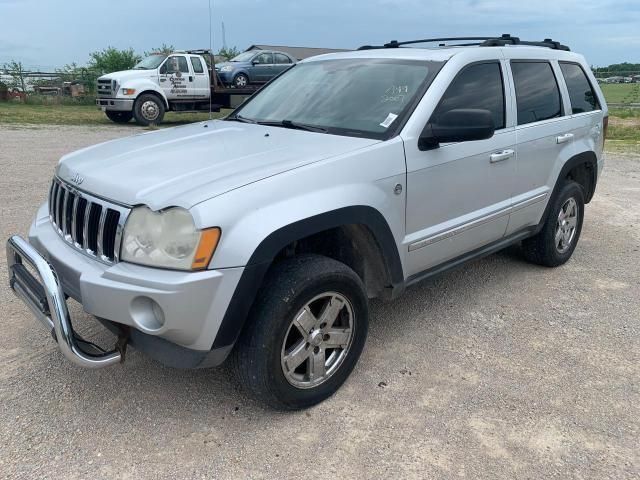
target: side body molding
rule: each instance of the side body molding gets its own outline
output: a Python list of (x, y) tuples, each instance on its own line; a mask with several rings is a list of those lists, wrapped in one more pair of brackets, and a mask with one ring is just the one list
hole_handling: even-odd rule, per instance
[(329, 229), (352, 224), (359, 224), (367, 227), (373, 235), (383, 256), (388, 277), (391, 281), (393, 287), (401, 287), (404, 282), (403, 270), (398, 250), (392, 233), (383, 215), (371, 206), (351, 206), (330, 211), (301, 220), (274, 231), (259, 244), (247, 264), (222, 321), (212, 348), (218, 348), (231, 345), (236, 341), (242, 329), (264, 278), (275, 256), (286, 246), (294, 241)]

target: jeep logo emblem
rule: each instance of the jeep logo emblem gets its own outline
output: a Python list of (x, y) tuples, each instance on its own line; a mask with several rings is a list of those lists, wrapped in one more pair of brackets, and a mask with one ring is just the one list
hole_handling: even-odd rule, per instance
[(69, 180), (77, 185), (81, 185), (83, 183), (84, 179), (84, 178), (77, 173), (75, 173)]

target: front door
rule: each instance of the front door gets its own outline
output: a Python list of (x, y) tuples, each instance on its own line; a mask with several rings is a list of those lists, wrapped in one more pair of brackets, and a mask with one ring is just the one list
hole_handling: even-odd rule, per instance
[(250, 81), (261, 83), (266, 82), (272, 78), (273, 74), (272, 72), (273, 68), (273, 53), (269, 52), (263, 52), (254, 57), (251, 67), (249, 67), (249, 71)]
[(506, 66), (497, 60), (467, 65), (458, 74), (449, 86), (429, 120), (436, 123), (440, 115), (452, 109), (465, 108), (485, 109), (492, 112), (496, 131), (492, 138), (484, 140), (442, 144), (437, 148), (421, 152), (416, 142), (405, 142), (407, 173), (406, 239), (408, 276), (412, 276), (498, 240), (504, 236), (509, 220), (512, 182), (515, 169), (515, 129), (507, 123), (506, 114), (509, 96), (505, 94), (504, 70)]
[[(160, 69), (159, 74), (160, 84), (168, 100), (190, 99), (194, 97), (195, 93), (193, 78), (185, 55), (170, 55)], [(189, 81), (191, 75), (192, 81)]]

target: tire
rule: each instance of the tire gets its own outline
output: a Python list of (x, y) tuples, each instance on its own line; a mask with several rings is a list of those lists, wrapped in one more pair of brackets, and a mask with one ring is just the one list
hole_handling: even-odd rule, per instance
[(239, 73), (234, 77), (233, 81), (233, 85), (237, 88), (246, 88), (249, 84), (249, 79), (247, 75), (243, 73)]
[(127, 123), (133, 118), (133, 112), (129, 111), (130, 112), (116, 111), (106, 111), (105, 113), (108, 118), (112, 121), (116, 123), (122, 124)]
[(574, 181), (567, 180), (552, 200), (547, 218), (540, 232), (534, 236), (523, 241), (523, 250), (525, 258), (529, 261), (536, 264), (551, 267), (557, 267), (567, 262), (574, 252), (581, 232), (584, 215), (584, 193), (582, 187)]
[[(318, 255), (302, 255), (277, 263), (269, 273), (250, 312), (246, 325), (231, 356), (232, 366), (242, 385), (260, 400), (279, 410), (293, 410), (307, 408), (324, 400), (336, 392), (353, 370), (365, 344), (368, 328), (368, 302), (365, 287), (354, 271), (340, 262)], [(332, 311), (338, 316), (332, 323), (330, 314), (323, 318), (322, 313)], [(303, 334), (298, 325), (313, 333)], [(314, 365), (318, 367), (316, 376), (311, 375)], [(312, 315), (302, 313), (307, 305)], [(329, 347), (340, 344), (338, 348)], [(331, 305), (332, 309), (323, 310)], [(328, 325), (323, 319), (334, 325)]]
[(133, 115), (137, 123), (144, 126), (161, 123), (165, 113), (165, 108), (164, 101), (156, 95), (150, 94), (142, 94), (135, 100)]

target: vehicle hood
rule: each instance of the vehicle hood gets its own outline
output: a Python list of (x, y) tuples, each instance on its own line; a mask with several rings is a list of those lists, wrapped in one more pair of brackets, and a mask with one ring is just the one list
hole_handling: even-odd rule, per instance
[(149, 78), (153, 77), (157, 77), (157, 70), (125, 70), (109, 73), (98, 78), (104, 80), (104, 79), (115, 80), (120, 84), (121, 84), (125, 81), (132, 79)]
[(215, 120), (141, 134), (92, 146), (64, 156), (60, 161), (56, 173), (62, 180), (87, 192), (110, 200), (129, 205), (145, 204), (156, 211), (173, 205), (188, 208), (203, 201), (280, 173), (378, 143), (379, 140), (356, 138), (234, 122)]
[(215, 64), (215, 69), (218, 70), (225, 66), (231, 66), (235, 68), (245, 66), (249, 64), (249, 62), (223, 62)]

